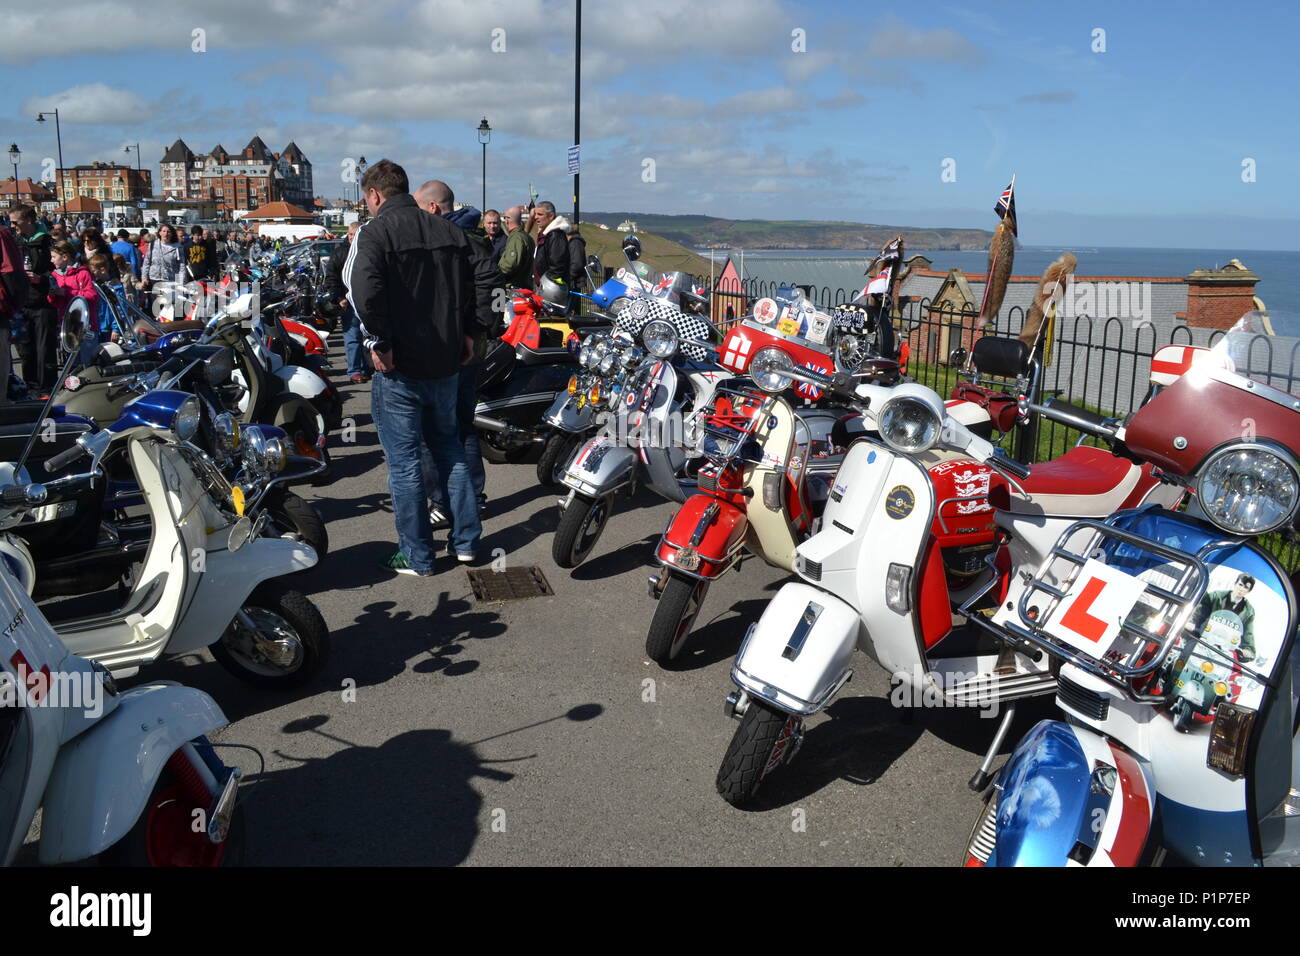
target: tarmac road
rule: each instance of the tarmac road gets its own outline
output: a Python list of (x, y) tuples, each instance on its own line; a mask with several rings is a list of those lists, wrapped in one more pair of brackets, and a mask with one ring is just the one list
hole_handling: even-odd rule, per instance
[[(722, 713), (730, 665), (744, 633), (784, 578), (755, 560), (713, 586), (680, 665), (664, 671), (644, 657), (644, 636), (655, 605), (645, 591), (654, 544), (675, 507), (648, 494), (620, 503), (591, 559), (570, 573), (550, 560), (557, 494), (537, 486), (533, 464), (489, 465), (484, 551), (502, 550), (506, 562), (540, 565), (555, 595), (499, 604), (476, 605), (465, 570), (446, 560), (433, 579), (392, 575), (377, 565), (396, 548), (383, 459), (369, 415), (369, 386), (346, 386), (345, 417), (356, 423), (354, 440), (334, 445), (334, 481), (297, 490), (317, 503), (328, 522), (332, 553), (299, 580), (332, 629), (332, 657), (320, 682), (290, 694), (251, 689), (204, 655), (170, 662), (141, 676), (171, 677), (211, 692), (232, 721), (215, 739), (259, 751), (223, 749), (223, 758), (246, 769), (247, 864), (596, 865), (642, 864), (949, 865), (957, 863), (980, 802), (965, 786), (996, 726), (973, 711), (899, 710), (888, 703), (888, 678), (873, 661), (859, 655), (854, 678), (828, 712), (813, 719), (798, 757), (765, 781), (761, 808), (744, 812), (728, 806), (714, 791), (714, 775), (736, 725)], [(1049, 709), (1020, 713), (1009, 743)]]

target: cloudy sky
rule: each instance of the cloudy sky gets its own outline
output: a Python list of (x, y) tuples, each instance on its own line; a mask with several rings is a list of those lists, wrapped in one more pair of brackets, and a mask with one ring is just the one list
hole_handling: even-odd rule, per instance
[[(729, 217), (830, 219), (908, 225), (992, 227), (991, 204), (1014, 171), (1022, 241), (1029, 243), (1300, 250), (1300, 124), (1296, 123), (1295, 5), (1248, 0), (1229, 8), (1206, 2), (1053, 4), (991, 0), (911, 6), (768, 0), (586, 0), (583, 25), (582, 208), (707, 214)], [(55, 152), (53, 124), (32, 122), (37, 109), (61, 109), (65, 164), (118, 159), (138, 141), (155, 174), (164, 148), (180, 136), (197, 151), (241, 148), (255, 132), (277, 151), (294, 139), (314, 164), (317, 193), (343, 195), (347, 159), (393, 157), (418, 181), (437, 175), (477, 204), (481, 184), (477, 122), (486, 115), (494, 130), (488, 152), (488, 203), (498, 207), (526, 199), (530, 182), (561, 207), (572, 205), (564, 153), (573, 140), (573, 0), (175, 0), (167, 5), (123, 0), (65, 0), (53, 22), (15, 3), (0, 11), (0, 63), (7, 93), (0, 111), (0, 139), (20, 145), (25, 177)]]

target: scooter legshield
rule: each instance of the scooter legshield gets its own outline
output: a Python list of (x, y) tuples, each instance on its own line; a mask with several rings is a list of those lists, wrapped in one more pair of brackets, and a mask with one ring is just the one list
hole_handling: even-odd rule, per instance
[(748, 525), (746, 510), (709, 494), (696, 494), (687, 499), (674, 516), (657, 549), (656, 559), (666, 567), (675, 567), (673, 557), (686, 546), (697, 552), (701, 560), (694, 573), (707, 577), (714, 577), (722, 573), (743, 543)]
[(808, 715), (824, 708), (851, 674), (849, 663), (856, 647), (861, 624), (858, 613), (849, 605), (833, 595), (803, 582), (785, 584), (769, 603), (760, 619), (749, 631), (730, 673), (733, 681), (747, 693), (791, 713)]
[(590, 497), (600, 497), (618, 490), (629, 480), (637, 461), (635, 449), (615, 444), (613, 437), (598, 435), (587, 441), (570, 462), (562, 484)]
[(986, 866), (1136, 866), (1148, 839), (1154, 804), (1155, 784), (1146, 765), (1089, 729), (1046, 719), (1037, 724), (1016, 747), (1001, 774), (996, 817), (996, 841)]
[(227, 719), (213, 699), (203, 691), (169, 683), (157, 683), (136, 687), (120, 695), (115, 711), (61, 748), (46, 789), (39, 858), (44, 865), (88, 859), (113, 845), (129, 831), (141, 814), (167, 759), (185, 743), (227, 725)]

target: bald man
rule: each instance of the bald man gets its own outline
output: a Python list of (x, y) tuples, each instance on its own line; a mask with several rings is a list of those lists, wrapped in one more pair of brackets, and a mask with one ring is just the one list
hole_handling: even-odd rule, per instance
[(506, 234), (506, 243), (498, 260), (497, 266), (507, 287), (530, 287), (532, 280), (532, 265), (534, 253), (534, 243), (532, 238), (524, 227), (523, 221), (525, 212), (524, 207), (517, 205), (506, 210), (502, 217), (503, 226)]

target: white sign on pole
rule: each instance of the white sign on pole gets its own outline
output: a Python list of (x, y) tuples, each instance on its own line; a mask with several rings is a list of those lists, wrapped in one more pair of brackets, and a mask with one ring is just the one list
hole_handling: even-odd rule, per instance
[(580, 171), (580, 146), (575, 145), (568, 148), (567, 154), (568, 170), (569, 174), (578, 174)]

